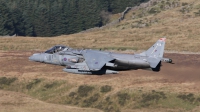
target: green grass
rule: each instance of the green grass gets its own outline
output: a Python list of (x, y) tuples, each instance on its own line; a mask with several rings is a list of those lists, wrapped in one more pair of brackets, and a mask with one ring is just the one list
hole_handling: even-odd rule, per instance
[(136, 109), (149, 108), (154, 109), (161, 108), (172, 109), (176, 109), (185, 111), (189, 111), (200, 105), (200, 95), (198, 94), (186, 93), (188, 94), (178, 93), (170, 93), (156, 90), (148, 91), (143, 90), (137, 91), (121, 90), (116, 93), (112, 93), (114, 87), (107, 85), (102, 86), (94, 85), (77, 85), (73, 85), (66, 82), (68, 81), (56, 80), (36, 79), (19, 81), (17, 78), (13, 77), (1, 77), (0, 80), (1, 89), (20, 92), (24, 93), (40, 100), (52, 103), (71, 105), (82, 107), (97, 108), (103, 110), (107, 112), (111, 111), (118, 112), (124, 109)]
[(73, 87), (65, 81), (52, 81), (54, 82), (50, 81), (51, 82), (47, 81), (44, 81), (39, 84), (35, 86), (30, 91), (29, 89), (28, 94), (36, 98), (41, 100), (50, 102), (55, 103), (59, 103), (61, 99), (59, 98), (64, 95), (65, 95), (65, 91), (66, 92)]
[(79, 87), (77, 92), (80, 97), (87, 97), (90, 92), (93, 92), (91, 91), (95, 88), (94, 87), (86, 85), (83, 85), (79, 86)]
[(122, 106), (124, 106), (127, 101), (130, 100), (130, 95), (127, 93), (118, 93), (117, 95), (118, 99), (118, 103)]
[(16, 77), (10, 78), (5, 77), (1, 77), (0, 80), (0, 89), (3, 89), (10, 86), (11, 84), (17, 80), (17, 78)]
[(159, 103), (161, 107), (165, 108), (169, 108), (174, 109), (172, 108), (177, 108), (185, 110), (191, 110), (197, 106), (198, 105), (191, 104), (190, 102), (186, 102), (183, 100), (176, 97), (176, 95), (175, 95), (171, 94), (173, 95), (168, 95), (168, 98), (164, 100), (163, 99), (158, 102)]
[(106, 86), (102, 86), (100, 89), (100, 92), (105, 93), (110, 92), (112, 89), (112, 87), (108, 85), (104, 85)]
[(41, 79), (34, 79), (33, 81), (26, 85), (26, 89), (30, 90), (30, 89), (34, 88), (32, 87), (34, 86), (41, 82)]

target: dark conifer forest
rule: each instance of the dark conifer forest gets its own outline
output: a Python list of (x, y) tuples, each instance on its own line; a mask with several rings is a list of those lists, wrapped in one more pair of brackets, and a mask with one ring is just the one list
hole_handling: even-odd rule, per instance
[(0, 0), (0, 36), (11, 35), (15, 34), (19, 36), (38, 36), (45, 37), (56, 36), (64, 34), (70, 34), (78, 32), (94, 27), (100, 27), (105, 24), (105, 16), (102, 16), (102, 13), (111, 13), (113, 14), (122, 12), (126, 7), (130, 7), (138, 5), (143, 2), (145, 2), (148, 0)]

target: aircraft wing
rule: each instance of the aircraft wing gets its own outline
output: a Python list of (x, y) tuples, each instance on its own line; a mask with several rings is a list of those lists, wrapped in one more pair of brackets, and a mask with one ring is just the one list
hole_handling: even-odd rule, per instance
[(112, 58), (109, 52), (105, 52), (92, 50), (86, 50), (83, 52), (82, 53), (86, 63), (87, 64), (90, 71), (97, 71), (101, 70), (104, 65), (109, 62), (115, 59), (113, 58)]

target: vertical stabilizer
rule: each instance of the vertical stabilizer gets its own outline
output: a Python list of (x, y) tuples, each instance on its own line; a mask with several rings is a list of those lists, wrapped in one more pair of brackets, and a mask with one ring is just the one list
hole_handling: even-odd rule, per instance
[(164, 53), (165, 43), (166, 38), (160, 38), (157, 42), (146, 51), (140, 54), (140, 55), (147, 56), (147, 60), (149, 63), (151, 67), (152, 68), (156, 68), (157, 66), (160, 62), (162, 58)]
[(162, 58), (164, 53), (165, 43), (166, 38), (160, 38), (157, 42), (146, 51), (145, 52), (146, 56), (153, 57), (157, 57)]

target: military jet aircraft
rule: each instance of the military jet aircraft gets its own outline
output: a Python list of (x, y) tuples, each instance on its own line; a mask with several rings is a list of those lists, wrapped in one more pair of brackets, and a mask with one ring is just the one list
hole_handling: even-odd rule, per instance
[(29, 56), (29, 60), (34, 61), (42, 62), (46, 63), (59, 65), (66, 66), (63, 70), (67, 72), (79, 74), (114, 74), (118, 73), (118, 70), (142, 69), (156, 71), (160, 71), (161, 63), (161, 61), (169, 63), (172, 63), (172, 60), (168, 58), (163, 58), (165, 43), (166, 38), (160, 38), (157, 42), (146, 51), (142, 53), (138, 54), (126, 54), (118, 53), (103, 51), (88, 49), (83, 49), (79, 50), (77, 49), (73, 49), (69, 47), (59, 45), (55, 46), (48, 50), (43, 53), (39, 53), (33, 54), (30, 58)]

